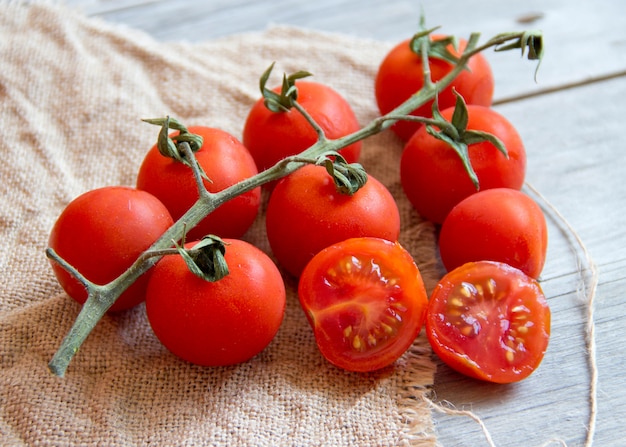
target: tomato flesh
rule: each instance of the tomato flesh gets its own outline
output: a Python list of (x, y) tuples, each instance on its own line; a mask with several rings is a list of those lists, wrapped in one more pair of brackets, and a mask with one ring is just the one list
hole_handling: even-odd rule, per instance
[(314, 331), (318, 346), (323, 356), (333, 364), (346, 370), (363, 372), (376, 370), (392, 364), (410, 347), (421, 329), (427, 304), (427, 297), (420, 273), (411, 256), (400, 244), (377, 238), (364, 237), (349, 239), (324, 249), (313, 258), (304, 270), (299, 283), (299, 294), (300, 302)]
[(497, 383), (508, 383), (522, 380), (532, 373), (540, 364), (547, 348), (550, 332), (550, 312), (548, 304), (538, 282), (521, 271), (504, 263), (482, 261), (463, 265), (444, 276), (431, 295), (426, 318), (426, 332), (434, 352), (447, 364), (454, 369), (471, 377)]

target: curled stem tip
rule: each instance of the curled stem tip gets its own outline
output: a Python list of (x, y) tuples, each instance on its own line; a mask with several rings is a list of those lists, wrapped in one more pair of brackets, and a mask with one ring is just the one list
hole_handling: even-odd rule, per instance
[(496, 42), (500, 40), (503, 42), (495, 44), (494, 49), (495, 52), (520, 49), (522, 58), (526, 56), (528, 60), (537, 60), (538, 62), (534, 76), (536, 82), (539, 68), (544, 56), (544, 41), (542, 32), (537, 30), (529, 30), (521, 33), (505, 33), (494, 37), (492, 41)]

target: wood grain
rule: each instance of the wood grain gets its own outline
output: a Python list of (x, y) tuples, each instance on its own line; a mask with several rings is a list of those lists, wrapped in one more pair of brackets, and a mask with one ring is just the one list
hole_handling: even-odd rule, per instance
[[(537, 83), (533, 80), (534, 64), (519, 61), (515, 55), (487, 53), (497, 80), (497, 109), (512, 121), (523, 136), (529, 156), (528, 180), (562, 213), (580, 235), (599, 267), (600, 277), (596, 303), (597, 359), (599, 371), (598, 414), (595, 445), (606, 447), (626, 446), (626, 431), (621, 423), (626, 417), (626, 381), (623, 371), (623, 336), (626, 325), (623, 292), (626, 288), (626, 198), (623, 99), (626, 95), (626, 3), (619, 0), (580, 2), (553, 0), (456, 2), (444, 0), (423, 4), (429, 25), (443, 25), (442, 31), (464, 36), (479, 29), (485, 37), (504, 31), (539, 27), (545, 33), (546, 57), (540, 69)], [(538, 371), (522, 383), (510, 386), (496, 386), (469, 380), (439, 364), (435, 385), (436, 397), (460, 408), (470, 409), (484, 420), (497, 446), (536, 446), (558, 437), (570, 446), (584, 445), (590, 408), (588, 356), (584, 331), (587, 306), (579, 291), (580, 281), (579, 266), (569, 238), (555, 219), (550, 221), (550, 246), (542, 283), (553, 309), (553, 333), (547, 356)], [(144, 31), (161, 41), (184, 40), (197, 42), (237, 33), (262, 30), (273, 24), (291, 25), (379, 40), (393, 43), (414, 34), (423, 5), (414, 1), (330, 0), (305, 1), (287, 0), (253, 2), (248, 0), (198, 2), (190, 0), (70, 0), (66, 3), (112, 23), (122, 23)], [(477, 425), (467, 418), (435, 416), (442, 446), (487, 445)]]

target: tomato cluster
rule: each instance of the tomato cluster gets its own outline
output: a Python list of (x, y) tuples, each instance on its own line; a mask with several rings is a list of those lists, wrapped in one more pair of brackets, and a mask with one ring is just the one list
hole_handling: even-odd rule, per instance
[[(439, 250), (442, 262), (448, 271), (431, 295), (426, 314), (426, 334), (435, 353), (451, 367), (467, 375), (488, 381), (505, 383), (524, 379), (539, 365), (547, 348), (550, 330), (550, 310), (537, 280), (544, 266), (547, 248), (547, 225), (541, 207), (521, 191), (525, 180), (526, 154), (522, 139), (511, 122), (490, 107), (494, 81), (487, 61), (478, 54), (469, 59), (467, 67), (438, 97), (438, 101), (415, 110), (413, 115), (438, 118), (438, 123), (414, 121), (399, 122), (392, 128), (405, 143), (401, 158), (400, 177), (405, 194), (418, 213), (439, 226)], [(381, 114), (396, 107), (423, 85), (423, 70), (419, 39), (398, 43), (381, 63), (376, 80), (376, 94)], [(465, 46), (466, 41), (455, 47), (446, 39), (434, 36), (433, 41), (440, 40), (438, 50), (428, 55), (433, 80), (441, 79), (454, 68), (451, 62)]]
[[(477, 53), (438, 96), (410, 114), (417, 119), (398, 120), (391, 128), (405, 142), (398, 173), (405, 195), (419, 215), (438, 226), (441, 261), (448, 271), (428, 298), (419, 270), (410, 253), (398, 242), (401, 223), (397, 203), (385, 185), (369, 174), (354, 192), (339, 188), (335, 166), (355, 166), (361, 151), (361, 142), (352, 143), (318, 163), (306, 164), (279, 180), (271, 179), (264, 221), (272, 257), (241, 238), (259, 216), (263, 196), (258, 185), (222, 204), (186, 231), (182, 248), (176, 243), (113, 304), (111, 311), (125, 310), (144, 300), (149, 323), (164, 346), (184, 360), (209, 367), (244, 362), (268, 347), (280, 328), (287, 299), (282, 274), (298, 278), (298, 299), (314, 333), (321, 354), (332, 364), (350, 371), (372, 371), (391, 365), (411, 346), (423, 327), (435, 353), (448, 365), (475, 378), (496, 382), (520, 381), (538, 366), (547, 347), (550, 329), (550, 311), (537, 279), (544, 265), (547, 246), (546, 221), (539, 206), (522, 192), (527, 157), (521, 138), (508, 120), (490, 107), (495, 82), (486, 58)], [(208, 196), (254, 178), (289, 157), (301, 154), (323, 137), (331, 140), (354, 134), (360, 126), (347, 100), (325, 84), (301, 81), (304, 71), (284, 78), (282, 86), (266, 89), (269, 70), (261, 80), (262, 97), (252, 105), (242, 129), (243, 141), (221, 130), (202, 126), (177, 128), (149, 149), (138, 172), (136, 187), (107, 187), (87, 193), (71, 202), (54, 225), (48, 245), (90, 282), (102, 285), (114, 280), (152, 246), (174, 222), (185, 223), (191, 209)], [(374, 92), (381, 115), (391, 112), (424, 86), (423, 49), (437, 49), (428, 58), (432, 82), (449, 74), (467, 44), (439, 36), (420, 35), (393, 48), (378, 68)], [(86, 299), (85, 287), (56, 262), (53, 269), (67, 294), (81, 303)], [(229, 267), (226, 276), (210, 279), (202, 276), (222, 262)], [(204, 236), (214, 235), (222, 242), (205, 253)], [(176, 152), (178, 146), (193, 150), (193, 159)]]

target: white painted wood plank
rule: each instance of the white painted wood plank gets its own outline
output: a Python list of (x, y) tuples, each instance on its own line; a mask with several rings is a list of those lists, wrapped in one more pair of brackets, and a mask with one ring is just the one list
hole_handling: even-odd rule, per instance
[(106, 14), (131, 8), (136, 8), (142, 6), (147, 6), (150, 8), (158, 8), (159, 0), (68, 0), (64, 2), (67, 5), (73, 6), (90, 16)]
[(525, 2), (503, 2), (496, 0), (482, 0), (478, 2), (455, 2), (451, 0), (425, 3), (403, 0), (388, 0), (384, 2), (372, 0), (318, 0), (314, 2), (303, 0), (252, 1), (246, 0), (217, 0), (202, 2), (191, 0), (164, 0), (151, 2), (147, 0), (67, 0), (69, 5), (81, 5), (86, 12), (114, 22), (124, 23), (141, 29), (161, 40), (180, 40), (201, 41), (235, 33), (263, 30), (272, 24), (285, 24), (388, 41), (394, 43), (413, 34), (418, 24), (422, 6), (430, 26), (442, 25), (442, 32), (465, 36), (474, 31), (480, 31), (485, 38), (504, 31), (538, 28), (543, 30), (546, 40), (546, 56), (536, 85), (533, 80), (534, 64), (520, 65), (515, 55), (488, 54), (497, 78), (496, 98), (504, 98), (613, 73), (626, 71), (626, 3), (621, 0), (608, 0), (575, 2), (560, 0), (529, 0)]

